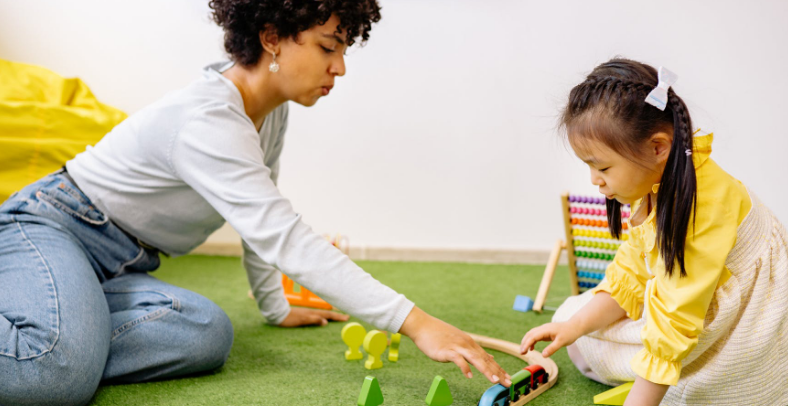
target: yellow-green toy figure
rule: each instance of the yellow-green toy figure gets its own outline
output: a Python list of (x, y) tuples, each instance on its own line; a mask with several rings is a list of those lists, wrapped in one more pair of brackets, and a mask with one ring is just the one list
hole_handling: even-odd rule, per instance
[(345, 353), (345, 360), (359, 360), (363, 359), (363, 355), (359, 349), (363, 345), (366, 334), (365, 328), (360, 324), (356, 322), (352, 322), (346, 324), (343, 328), (341, 334), (343, 341), (349, 348)]
[(387, 338), (385, 333), (377, 330), (373, 330), (366, 334), (364, 341), (364, 349), (369, 355), (367, 360), (365, 363), (365, 368), (370, 369), (375, 369), (382, 368), (383, 364), (382, 363), (381, 356), (386, 349), (387, 345)]

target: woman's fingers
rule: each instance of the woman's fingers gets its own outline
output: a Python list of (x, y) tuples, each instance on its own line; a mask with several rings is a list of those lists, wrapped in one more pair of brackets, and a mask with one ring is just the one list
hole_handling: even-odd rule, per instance
[(318, 310), (318, 314), (322, 317), (327, 320), (334, 321), (348, 321), (349, 319), (349, 315), (326, 310)]
[(474, 342), (473, 343), (471, 348), (461, 348), (461, 355), (469, 362), (473, 365), (491, 382), (496, 383), (500, 383), (507, 387), (511, 385), (511, 378), (500, 365), (493, 360), (479, 345)]
[(399, 330), (402, 334), (410, 337), (419, 349), (432, 359), (439, 362), (453, 362), (459, 367), (465, 376), (471, 377), (472, 374), (468, 364), (472, 365), (483, 374), (492, 382), (499, 382), (508, 387), (511, 383), (511, 377), (467, 334), (453, 326), (427, 314), (415, 306)]
[(303, 325), (309, 325), (324, 326), (328, 324), (328, 320), (324, 317), (321, 315), (317, 313), (309, 313), (307, 316), (305, 321)]
[(447, 360), (454, 363), (459, 367), (465, 377), (472, 378), (472, 373), (470, 367), (463, 356), (456, 352), (452, 351), (447, 356)]
[(346, 320), (346, 315), (324, 310), (313, 309), (294, 307), (284, 321), (279, 325), (283, 327), (319, 326), (324, 326), (328, 324), (329, 320)]

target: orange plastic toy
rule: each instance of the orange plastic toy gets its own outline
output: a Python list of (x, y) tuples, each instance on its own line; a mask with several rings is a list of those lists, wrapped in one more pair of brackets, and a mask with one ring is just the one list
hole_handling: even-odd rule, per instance
[(285, 275), (284, 274), (282, 282), (284, 289), (286, 298), (291, 305), (307, 307), (330, 310), (334, 307), (301, 285), (298, 293), (295, 290), (295, 282)]

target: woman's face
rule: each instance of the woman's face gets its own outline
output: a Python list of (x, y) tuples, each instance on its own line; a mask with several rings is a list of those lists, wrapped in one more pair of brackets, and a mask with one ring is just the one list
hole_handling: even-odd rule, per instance
[(346, 31), (341, 34), (337, 34), (337, 27), (340, 22), (336, 15), (332, 15), (330, 19), (323, 25), (313, 27), (300, 33), (295, 38), (288, 38), (280, 42), (280, 51), (275, 61), (280, 65), (280, 70), (272, 75), (277, 78), (279, 89), (284, 97), (305, 106), (313, 106), (320, 97), (327, 96), (335, 84), (335, 77), (345, 75), (344, 54), (347, 48), (346, 41)]

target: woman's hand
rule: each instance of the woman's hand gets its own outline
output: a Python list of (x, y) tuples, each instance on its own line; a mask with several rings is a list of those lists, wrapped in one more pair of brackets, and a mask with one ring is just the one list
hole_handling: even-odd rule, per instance
[(327, 325), (329, 321), (349, 321), (349, 315), (341, 314), (336, 312), (324, 310), (306, 308), (292, 307), (290, 312), (288, 315), (279, 325), (281, 327), (322, 326)]
[(536, 343), (540, 341), (553, 341), (542, 352), (542, 357), (548, 357), (552, 355), (559, 349), (575, 342), (584, 333), (578, 327), (577, 323), (563, 322), (559, 323), (548, 323), (532, 329), (526, 333), (521, 342), (520, 350), (521, 354), (525, 354), (528, 350), (533, 350)]
[(472, 378), (472, 373), (468, 362), (478, 369), (490, 382), (499, 383), (506, 387), (511, 386), (511, 378), (493, 359), (492, 355), (487, 353), (467, 334), (453, 326), (427, 314), (415, 306), (399, 331), (410, 338), (422, 352), (434, 361), (455, 363), (466, 377)]

